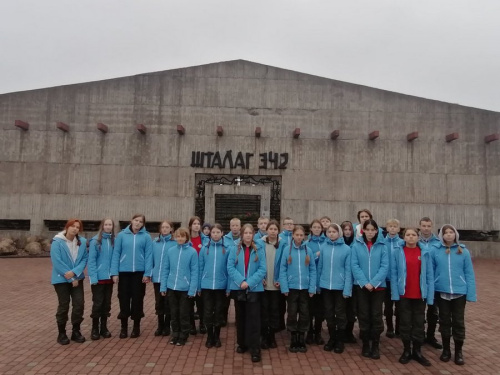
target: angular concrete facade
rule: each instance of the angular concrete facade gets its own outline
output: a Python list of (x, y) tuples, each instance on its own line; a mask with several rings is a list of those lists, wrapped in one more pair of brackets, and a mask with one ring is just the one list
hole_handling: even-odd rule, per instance
[[(105, 216), (128, 221), (134, 212), (144, 212), (148, 220), (157, 221), (167, 218), (187, 224), (187, 218), (195, 212), (196, 173), (262, 176), (281, 176), (281, 217), (290, 216), (298, 223), (307, 223), (318, 216), (329, 215), (336, 221), (354, 218), (357, 209), (368, 207), (382, 224), (389, 218), (399, 218), (403, 226), (415, 225), (421, 216), (430, 216), (438, 225), (449, 222), (464, 230), (499, 230), (500, 223), (500, 141), (485, 143), (485, 136), (500, 132), (500, 113), (415, 97), (309, 75), (241, 60), (237, 60), (108, 80), (0, 95), (0, 123), (2, 134), (0, 141), (0, 219), (31, 219), (31, 233), (44, 232), (44, 220), (61, 220), (75, 216), (87, 220), (98, 220)], [(225, 153), (229, 151), (254, 154), (247, 169), (196, 168), (191, 166), (193, 151)], [(288, 153), (287, 169), (260, 169), (259, 153)], [(30, 124), (27, 131), (14, 126), (16, 119)], [(445, 136), (458, 132), (459, 139), (446, 143)], [(57, 129), (57, 121), (69, 125), (68, 133)], [(97, 123), (107, 124), (109, 130), (106, 134), (98, 130)], [(136, 131), (136, 124), (145, 124), (146, 135)], [(418, 131), (418, 138), (407, 142), (407, 134)], [(377, 140), (368, 140), (371, 131), (380, 131)], [(185, 135), (177, 134), (177, 124), (185, 127)], [(333, 130), (339, 130), (338, 139), (329, 138)], [(223, 126), (223, 136), (217, 136), (216, 127)], [(262, 128), (261, 138), (254, 135), (256, 127)], [(300, 136), (294, 140), (293, 132), (300, 127)]]

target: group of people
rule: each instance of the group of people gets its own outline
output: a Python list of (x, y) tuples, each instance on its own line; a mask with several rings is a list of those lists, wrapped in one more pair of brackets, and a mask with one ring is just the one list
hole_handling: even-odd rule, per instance
[[(155, 336), (169, 336), (170, 345), (184, 346), (190, 334), (196, 334), (194, 302), (200, 319), (200, 332), (207, 334), (205, 346), (209, 348), (221, 346), (220, 330), (226, 324), (231, 298), (235, 307), (238, 354), (249, 351), (253, 362), (261, 361), (261, 349), (277, 348), (275, 334), (286, 327), (291, 336), (289, 348), (291, 352), (306, 352), (308, 344), (324, 345), (324, 350), (342, 354), (345, 343), (356, 343), (353, 328), (357, 319), (362, 343), (361, 355), (374, 359), (380, 358), (380, 337), (384, 330), (383, 315), (386, 319), (386, 337), (401, 336), (404, 351), (398, 361), (404, 364), (413, 359), (425, 366), (431, 366), (420, 350), (425, 342), (442, 349), (441, 360), (447, 363), (451, 358), (450, 340), (453, 335), (456, 365), (464, 365), (462, 350), (465, 337), (465, 301), (476, 301), (475, 278), (470, 253), (459, 241), (459, 234), (451, 224), (443, 225), (437, 238), (432, 232), (432, 220), (426, 217), (422, 218), (418, 228), (406, 228), (400, 238), (400, 222), (394, 218), (387, 222), (385, 236), (368, 209), (363, 209), (357, 213), (358, 224), (347, 221), (337, 224), (326, 217), (312, 221), (308, 237), (304, 228), (287, 217), (281, 223), (261, 217), (258, 221), (258, 231), (250, 224), (242, 225), (238, 218), (231, 219), (229, 232), (224, 235), (221, 224), (202, 224), (199, 217), (191, 217), (188, 228), (174, 230), (172, 221), (162, 221), (158, 237), (153, 240), (145, 228), (145, 215), (134, 215), (129, 225), (115, 236), (115, 225), (112, 219), (103, 219), (98, 234), (88, 242), (80, 234), (83, 230), (82, 222), (76, 219), (68, 220), (63, 231), (54, 237), (51, 248), (52, 280), (59, 302), (56, 317), (59, 331), (57, 342), (66, 346), (70, 341), (66, 333), (70, 299), (73, 307), (71, 317), (72, 328), (71, 341), (85, 342), (80, 328), (84, 309), (83, 279), (86, 266), (92, 292), (92, 340), (112, 337), (106, 324), (110, 315), (113, 284), (118, 284), (120, 338), (128, 338), (129, 317), (133, 322), (130, 338), (139, 337), (147, 283), (153, 283), (158, 324)], [(321, 334), (324, 319), (327, 325), (329, 337), (325, 344)], [(443, 345), (434, 338), (438, 319)], [(424, 331), (427, 307), (427, 333)]]

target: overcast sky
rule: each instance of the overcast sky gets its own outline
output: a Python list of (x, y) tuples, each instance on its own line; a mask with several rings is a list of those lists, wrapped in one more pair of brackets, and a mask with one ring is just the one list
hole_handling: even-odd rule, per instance
[(495, 0), (348, 0), (308, 1), (254, 0), (180, 0), (175, 2), (167, 0), (43, 0), (2, 0), (0, 4), (0, 93), (92, 81), (236, 59), (241, 59), (407, 94), (496, 111), (500, 111), (500, 0)]

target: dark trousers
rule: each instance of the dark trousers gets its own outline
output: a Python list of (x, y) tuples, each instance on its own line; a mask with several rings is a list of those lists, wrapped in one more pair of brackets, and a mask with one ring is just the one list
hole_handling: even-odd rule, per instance
[(402, 297), (398, 303), (399, 323), (399, 328), (402, 341), (411, 341), (423, 344), (425, 337), (425, 331), (424, 327), (425, 323), (425, 310), (426, 304), (424, 300), (420, 299), (411, 299)]
[(220, 290), (202, 289), (201, 296), (202, 301), (203, 299), (203, 318), (200, 314), (200, 319), (202, 319), (207, 328), (217, 327), (221, 327), (223, 321), (225, 317), (226, 297), (226, 291), (222, 289)]
[(426, 316), (427, 324), (427, 336), (432, 337), (434, 337), (435, 332), (439, 317), (439, 313), (438, 309), (437, 300), (439, 297), (440, 293), (436, 291), (434, 301), (435, 301), (434, 305), (427, 305), (427, 312)]
[(144, 272), (120, 272), (119, 275), (118, 292), (118, 296), (120, 307), (120, 312), (117, 319), (126, 319), (130, 317), (134, 320), (140, 320), (144, 315), (144, 309), (143, 309), (146, 286), (142, 281)]
[(196, 295), (193, 300), (192, 307), (190, 315), (190, 322), (191, 326), (195, 327), (194, 310), (194, 306), (196, 303), (197, 313), (198, 314), (200, 321), (200, 325), (204, 324), (204, 302), (202, 297), (197, 295)]
[(153, 283), (154, 288), (155, 300), (155, 311), (156, 315), (160, 316), (164, 315), (165, 316), (168, 323), (171, 319), (170, 308), (167, 296), (162, 296), (160, 292), (160, 283)]
[(109, 284), (101, 284), (91, 285), (92, 297), (93, 304), (92, 309), (91, 318), (95, 318), (108, 317), (110, 316), (112, 295), (113, 291), (113, 283)]
[(261, 312), (261, 306), (262, 292), (255, 292), (251, 302), (247, 301), (240, 301), (234, 296), (236, 321), (237, 337), (237, 344), (240, 346), (249, 348), (252, 353), (260, 351), (260, 344), (261, 322), (260, 316)]
[(279, 330), (280, 322), (280, 305), (281, 293), (279, 290), (273, 291), (265, 290), (262, 297), (261, 319), (262, 333), (264, 334), (269, 331), (276, 332)]
[(280, 303), (279, 307), (280, 321), (280, 330), (282, 330), (286, 329), (285, 319), (285, 315), (287, 311), (287, 299), (285, 295), (284, 294), (280, 294)]
[(356, 286), (358, 315), (360, 331), (360, 338), (363, 340), (378, 339), (380, 335), (384, 330), (384, 325), (382, 315), (382, 306), (385, 294), (385, 290), (373, 291), (371, 292), (364, 288)]
[(352, 291), (352, 295), (349, 299), (348, 297), (345, 301), (346, 303), (346, 314), (347, 322), (350, 323), (354, 323), (356, 320), (357, 313), (356, 300), (356, 295), (357, 289), (353, 287)]
[(319, 333), (321, 331), (324, 318), (324, 304), (322, 296), (318, 294), (314, 294), (312, 298), (309, 298), (309, 305), (310, 325), (309, 330)]
[(299, 332), (304, 333), (308, 331), (309, 325), (309, 291), (306, 289), (303, 290), (291, 289), (288, 294), (287, 301), (288, 312), (287, 319), (287, 329), (292, 332)]
[(58, 325), (66, 325), (68, 318), (70, 300), (72, 305), (71, 322), (74, 325), (79, 325), (83, 321), (84, 305), (84, 297), (83, 280), (79, 280), (77, 287), (73, 287), (72, 283), (67, 283), (53, 284), (58, 298), (58, 306), (56, 314), (56, 320)]
[(324, 314), (327, 324), (329, 331), (337, 329), (338, 330), (345, 330), (347, 322), (346, 311), (346, 300), (343, 296), (343, 290), (330, 290), (321, 288), (321, 297), (323, 298), (324, 310)]
[(177, 291), (168, 289), (167, 294), (168, 299), (171, 313), (171, 318), (172, 336), (187, 339), (190, 329), (190, 312), (192, 311), (193, 305), (192, 299), (188, 297), (188, 291)]
[(464, 318), (465, 314), (466, 298), (465, 296), (450, 300), (441, 299), (440, 295), (437, 300), (439, 311), (439, 322), (441, 335), (447, 337), (453, 336), (454, 341), (461, 341), (465, 340), (465, 322)]
[(386, 319), (389, 323), (387, 323), (393, 325), (393, 318), (395, 315), (396, 319), (396, 327), (398, 327), (398, 304), (397, 302), (392, 300), (391, 293), (391, 286), (389, 281), (386, 281), (387, 286), (385, 290), (384, 303), (384, 315)]

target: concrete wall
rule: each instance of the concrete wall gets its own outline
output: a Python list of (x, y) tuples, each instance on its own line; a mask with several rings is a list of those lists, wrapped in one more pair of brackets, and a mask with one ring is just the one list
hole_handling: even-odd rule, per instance
[[(282, 176), (282, 217), (290, 216), (305, 224), (318, 216), (329, 215), (336, 221), (354, 218), (356, 210), (366, 207), (375, 212), (375, 219), (382, 222), (392, 217), (400, 218), (403, 226), (414, 225), (421, 216), (430, 216), (438, 226), (450, 221), (460, 229), (500, 230), (500, 142), (484, 143), (484, 136), (500, 132), (500, 113), (482, 110), (404, 95), (239, 60), (109, 80), (0, 95), (0, 213), (4, 219), (31, 219), (33, 233), (44, 231), (43, 219), (63, 219), (74, 216), (87, 220), (98, 220), (105, 216), (127, 221), (134, 212), (144, 212), (149, 220), (171, 219), (185, 223), (194, 212), (195, 173), (219, 173)], [(226, 151), (255, 153), (251, 170), (191, 168), (191, 151)], [(288, 152), (290, 156), (287, 170), (264, 170), (258, 168), (258, 154), (265, 151)], [(14, 120), (29, 122), (31, 128), (26, 132), (14, 127)], [(71, 130), (66, 134), (56, 128), (57, 120), (67, 123)], [(103, 135), (95, 127), (99, 121), (109, 126), (109, 133)], [(134, 129), (137, 123), (147, 125), (147, 135), (141, 135)], [(445, 143), (445, 135), (458, 131), (460, 139)], [(406, 142), (406, 134), (419, 131), (419, 139)], [(380, 137), (374, 141), (368, 140), (368, 133), (379, 129)], [(186, 134), (180, 137), (175, 130), (178, 123), (186, 127)], [(214, 131), (219, 124), (224, 127), (224, 137), (218, 137)], [(340, 136), (336, 141), (329, 138), (330, 132), (339, 129)], [(292, 139), (292, 131), (301, 127), (300, 139)], [(262, 138), (254, 138), (256, 126), (262, 127)]]

